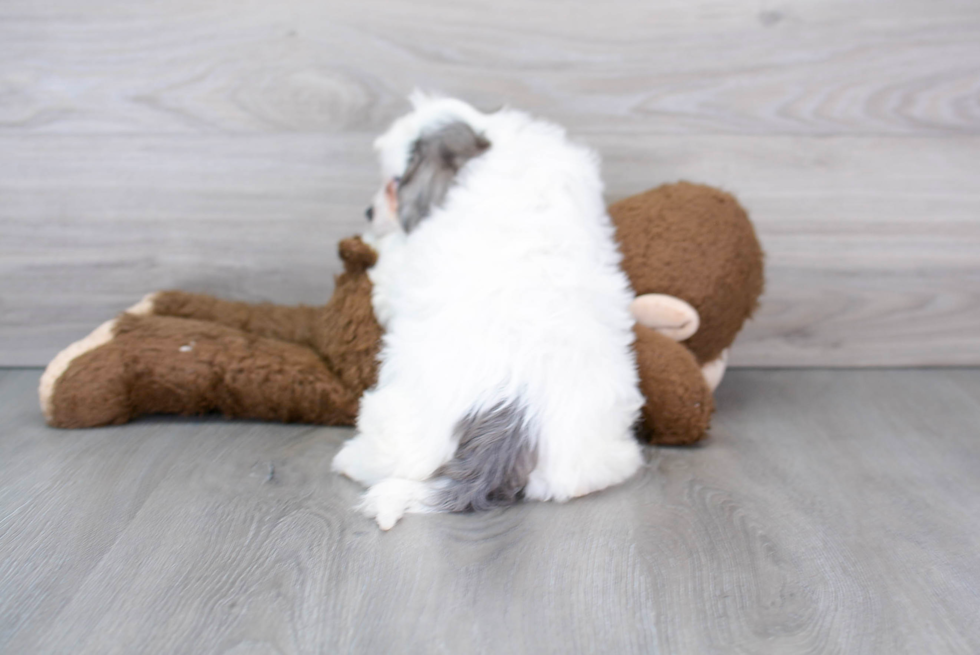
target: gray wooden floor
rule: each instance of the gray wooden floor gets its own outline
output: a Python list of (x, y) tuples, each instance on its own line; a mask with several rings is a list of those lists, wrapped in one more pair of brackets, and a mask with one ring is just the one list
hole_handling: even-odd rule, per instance
[(36, 369), (0, 372), (0, 650), (5, 652), (328, 653), (608, 652), (715, 653), (978, 653), (980, 643), (980, 369), (903, 371), (735, 370), (720, 388), (713, 437), (700, 448), (651, 450), (643, 473), (622, 487), (563, 505), (529, 504), (489, 514), (410, 517), (386, 534), (352, 511), (359, 488), (329, 473), (329, 461), (350, 430), (207, 420), (152, 419), (117, 428), (67, 432), (45, 428), (35, 403)]

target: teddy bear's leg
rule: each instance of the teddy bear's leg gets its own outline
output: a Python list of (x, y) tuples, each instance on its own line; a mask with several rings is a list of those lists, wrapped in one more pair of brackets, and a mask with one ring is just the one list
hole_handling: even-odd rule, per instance
[(265, 302), (256, 304), (224, 300), (207, 295), (171, 290), (148, 294), (139, 305), (142, 313), (193, 319), (215, 323), (264, 337), (310, 346), (329, 359), (337, 353), (323, 350), (344, 349), (345, 345), (333, 343), (335, 334), (323, 335), (324, 327), (329, 331), (337, 326), (354, 330), (374, 328), (378, 332), (371, 309), (371, 284), (365, 271), (377, 262), (377, 253), (359, 237), (351, 237), (338, 242), (338, 253), (345, 270), (335, 277), (334, 294), (326, 306), (316, 307), (302, 305), (288, 306)]
[(729, 349), (724, 349), (718, 358), (707, 363), (701, 367), (702, 373), (709, 388), (713, 392), (718, 386), (723, 378), (727, 368)]
[(679, 298), (664, 294), (643, 294), (634, 299), (630, 307), (631, 312), (638, 323), (646, 327), (654, 330), (676, 341), (682, 341), (689, 338), (696, 333), (700, 325), (700, 319), (697, 310), (687, 302)]
[(640, 387), (647, 401), (641, 410), (644, 423), (644, 434), (651, 443), (666, 445), (682, 445), (696, 442), (705, 436), (713, 409), (712, 393), (694, 356), (687, 348), (668, 337), (641, 325), (635, 325), (634, 330), (636, 337), (634, 345), (640, 379)]
[[(39, 397), (41, 409), (49, 423), (52, 419), (52, 404), (55, 382), (59, 380), (74, 360), (112, 340), (119, 316), (102, 324), (87, 336), (73, 343), (58, 353), (47, 366), (41, 377), (39, 385)], [(157, 294), (148, 294), (136, 304), (127, 309), (124, 313), (136, 316), (143, 316), (153, 313), (153, 297)]]
[(144, 313), (204, 321), (214, 323), (264, 337), (308, 346), (314, 343), (318, 315), (322, 308), (301, 305), (288, 306), (265, 303), (256, 304), (224, 300), (207, 295), (166, 289), (149, 295), (136, 306), (144, 309)]
[(52, 362), (40, 397), (49, 423), (57, 427), (74, 428), (123, 423), (142, 414), (161, 413), (193, 415), (216, 411), (231, 417), (330, 424), (351, 424), (357, 412), (357, 399), (309, 348), (253, 335), (212, 323), (178, 318), (124, 313), (89, 336), (91, 348), (70, 348)]
[[(73, 365), (80, 360), (84, 360), (87, 354), (100, 348), (112, 340), (117, 319), (113, 319), (102, 324), (87, 336), (71, 344), (56, 355), (47, 366), (40, 379), (38, 394), (41, 408), (48, 423), (52, 425), (58, 425), (59, 421), (55, 414), (55, 391)], [(119, 391), (110, 380), (117, 377), (116, 373), (93, 372), (93, 386), (90, 392), (98, 397), (108, 395), (112, 397), (117, 396)], [(82, 421), (93, 420), (98, 424), (114, 423), (118, 409), (115, 402), (100, 402), (101, 412), (105, 412), (103, 417), (92, 419), (82, 419)], [(98, 384), (97, 380), (106, 380), (109, 389), (97, 389)], [(118, 369), (118, 362), (107, 361), (102, 365)], [(91, 408), (84, 407), (78, 408), (84, 412), (90, 412)], [(58, 411), (63, 411), (65, 407), (63, 402)], [(75, 427), (65, 423), (64, 427)]]

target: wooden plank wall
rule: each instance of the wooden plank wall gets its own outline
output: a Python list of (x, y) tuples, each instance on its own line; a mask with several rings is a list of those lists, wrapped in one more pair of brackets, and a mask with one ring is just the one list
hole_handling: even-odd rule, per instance
[(404, 96), (415, 85), (454, 94), (488, 108), (507, 102), (560, 121), (602, 153), (610, 200), (679, 178), (712, 183), (736, 193), (753, 215), (768, 253), (769, 287), (757, 319), (742, 333), (733, 356), (735, 365), (793, 366), (980, 365), (980, 4), (973, 0), (757, 0), (473, 2), (450, 0), (393, 3), (376, 0), (176, 0), (150, 3), (113, 0), (5, 0), (0, 6), (0, 365), (42, 365), (59, 349), (150, 290), (177, 286), (241, 299), (320, 302), (330, 294), (336, 239), (361, 229), (363, 207), (377, 182), (370, 139), (406, 108)]

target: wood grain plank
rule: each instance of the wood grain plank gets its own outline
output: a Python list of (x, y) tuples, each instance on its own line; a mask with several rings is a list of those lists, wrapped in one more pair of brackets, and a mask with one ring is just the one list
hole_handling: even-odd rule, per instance
[(734, 352), (734, 365), (966, 365), (980, 363), (979, 177), (980, 157), (980, 5), (969, 0), (792, 0), (774, 5), (749, 1), (565, 3), (471, 2), (321, 2), (289, 0), (272, 5), (224, 0), (146, 3), (9, 0), (0, 11), (0, 364), (36, 366), (150, 289), (175, 286), (243, 299), (320, 302), (329, 294), (335, 240), (360, 228), (360, 211), (375, 183), (369, 148), (371, 137), (404, 109), (403, 94), (415, 84), (460, 95), (488, 108), (506, 101), (558, 120), (602, 151), (611, 199), (673, 179), (692, 179), (732, 189), (752, 211), (770, 258), (770, 293)]
[[(0, 364), (42, 365), (61, 348), (154, 289), (176, 287), (240, 299), (319, 303), (328, 297), (338, 265), (334, 250), (337, 239), (363, 229), (362, 208), (377, 184), (367, 133), (339, 135), (89, 136), (64, 135), (0, 137), (0, 195), (6, 200), (0, 207)], [(980, 363), (980, 149), (977, 137), (956, 139), (904, 138), (621, 135), (585, 132), (579, 136), (603, 153), (610, 200), (676, 179), (706, 181), (737, 193), (756, 223), (767, 254), (769, 285), (756, 320), (747, 326), (734, 351), (735, 366), (967, 365)]]
[(910, 134), (977, 134), (980, 129), (980, 7), (975, 2), (904, 0), (853, 3), (842, 0), (789, 1), (770, 6), (753, 0), (678, 2), (524, 2), (505, 0), (492, 3), (439, 1), (422, 3), (285, 1), (270, 5), (229, 0), (128, 4), (105, 0), (83, 4), (62, 2), (6, 2), (0, 10), (0, 130), (17, 133), (166, 132), (180, 133), (378, 130), (401, 111), (403, 94), (416, 85), (438, 89), (491, 107), (507, 102), (552, 117), (573, 128), (667, 133)]
[(642, 474), (620, 487), (563, 505), (528, 503), (488, 514), (413, 516), (385, 535), (352, 510), (359, 489), (329, 473), (329, 461), (349, 430), (221, 421), (148, 420), (117, 428), (64, 432), (44, 428), (33, 400), (38, 371), (0, 372), (0, 626), (0, 648), (7, 652), (320, 652), (897, 653), (974, 653), (980, 646), (974, 601), (980, 591), (980, 480), (975, 474), (980, 461), (980, 370), (736, 371), (720, 387), (712, 438), (699, 448), (650, 450)]

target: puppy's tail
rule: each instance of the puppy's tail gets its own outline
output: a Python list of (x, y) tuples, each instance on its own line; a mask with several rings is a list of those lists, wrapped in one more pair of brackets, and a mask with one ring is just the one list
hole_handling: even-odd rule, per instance
[(363, 497), (361, 509), (364, 514), (376, 520), (380, 528), (387, 531), (406, 513), (455, 512), (486, 509), (515, 502), (519, 499), (537, 462), (537, 454), (526, 411), (521, 404), (501, 402), (487, 410), (476, 411), (462, 419), (456, 426), (457, 449), (453, 458), (436, 472), (432, 478), (422, 481), (389, 477), (373, 485)]
[(485, 410), (479, 410), (463, 418), (456, 426), (458, 446), (454, 457), (438, 471), (432, 485), (437, 511), (457, 512), (486, 509), (515, 502), (519, 499), (537, 462), (537, 453), (525, 407), (518, 400), (499, 403)]

